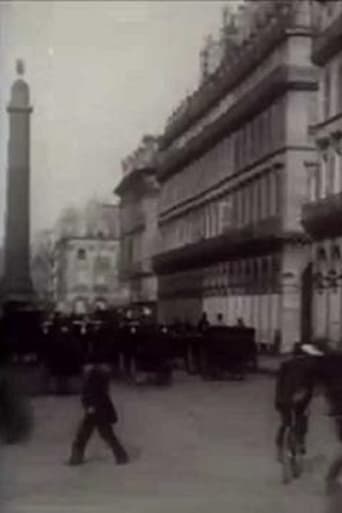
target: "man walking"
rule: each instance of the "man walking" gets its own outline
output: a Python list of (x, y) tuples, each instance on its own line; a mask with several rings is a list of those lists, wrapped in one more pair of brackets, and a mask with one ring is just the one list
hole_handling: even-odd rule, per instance
[(104, 364), (95, 363), (89, 366), (86, 372), (84, 381), (82, 395), (82, 402), (85, 412), (84, 416), (77, 431), (76, 436), (72, 445), (72, 451), (69, 463), (71, 465), (78, 465), (83, 463), (85, 448), (93, 432), (96, 428), (102, 438), (110, 447), (118, 465), (128, 463), (128, 457), (126, 452), (114, 432), (112, 426), (118, 419), (116, 411), (109, 395), (109, 368)]

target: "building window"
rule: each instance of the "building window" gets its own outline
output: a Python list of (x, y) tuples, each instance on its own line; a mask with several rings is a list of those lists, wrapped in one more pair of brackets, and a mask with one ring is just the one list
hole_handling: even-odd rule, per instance
[(280, 166), (274, 170), (275, 176), (276, 201), (276, 214), (281, 214), (283, 206), (283, 197), (282, 176), (282, 166)]
[(241, 165), (243, 166), (247, 164), (248, 160), (248, 130), (247, 132), (248, 125), (245, 125), (241, 132), (242, 136), (241, 153)]
[(253, 223), (254, 217), (254, 182), (252, 179), (249, 183), (249, 223)]
[(330, 114), (331, 102), (331, 79), (330, 70), (328, 69), (327, 68), (324, 79), (323, 102), (323, 113), (324, 119), (328, 119)]
[(241, 226), (242, 222), (242, 202), (243, 198), (242, 197), (242, 192), (240, 187), (239, 189), (237, 189), (235, 193), (236, 197), (236, 222), (237, 226)]
[(250, 152), (251, 126), (251, 122), (250, 121), (246, 124), (245, 128), (246, 132), (245, 143), (245, 162), (247, 165), (250, 161), (251, 157)]
[(264, 211), (265, 217), (268, 218), (271, 214), (271, 172), (267, 171), (264, 178), (264, 200), (265, 204)]
[(320, 151), (320, 156), (318, 169), (317, 186), (318, 199), (323, 199), (328, 193), (328, 172), (327, 174), (328, 168), (328, 153), (325, 149)]
[(270, 171), (268, 179), (269, 185), (269, 212), (270, 216), (272, 216), (276, 215), (277, 211), (277, 204), (276, 206), (277, 198), (277, 190), (276, 175), (274, 171)]
[(336, 90), (337, 92), (337, 113), (342, 113), (342, 63), (339, 64), (338, 73), (338, 81)]
[(248, 182), (245, 187), (245, 211), (244, 216), (245, 224), (249, 224), (251, 220), (251, 192), (252, 194), (251, 184), (252, 183)]
[(258, 219), (258, 189), (257, 180), (255, 177), (251, 185), (252, 189), (252, 208), (253, 206), (252, 213), (252, 222), (256, 222)]
[(243, 225), (244, 225), (245, 221), (245, 205), (246, 201), (245, 194), (245, 186), (242, 186), (240, 189), (240, 224)]
[(249, 148), (250, 154), (251, 159), (253, 159), (255, 154), (255, 142), (256, 122), (255, 118), (251, 120), (250, 125), (250, 144)]
[(231, 198), (226, 198), (226, 199), (219, 202), (219, 233), (223, 233), (230, 228), (232, 219), (232, 203)]
[(274, 104), (269, 107), (269, 108), (267, 112), (267, 119), (266, 117), (267, 124), (267, 142), (269, 151), (272, 151), (273, 149), (274, 140), (273, 135), (273, 120), (276, 106)]
[(239, 133), (237, 132), (235, 133), (234, 150), (234, 168), (235, 166), (234, 172), (235, 172), (239, 169), (240, 159), (240, 142)]
[(109, 276), (110, 270), (110, 261), (108, 257), (104, 256), (98, 256), (96, 259), (94, 267), (94, 280), (96, 285), (105, 285)]
[(86, 261), (86, 252), (84, 248), (79, 248), (77, 252), (77, 256), (78, 260), (84, 261), (85, 259)]
[(259, 156), (261, 156), (264, 152), (264, 146), (265, 142), (264, 137), (265, 139), (264, 122), (264, 118), (263, 114), (260, 114), (259, 116), (258, 129), (258, 133), (259, 145), (258, 143)]
[(259, 176), (257, 180), (257, 220), (259, 220), (263, 218), (263, 181), (261, 176)]
[(330, 150), (327, 157), (327, 174), (326, 193), (327, 195), (334, 194), (336, 190), (336, 179), (335, 172), (336, 162), (335, 153), (332, 147)]

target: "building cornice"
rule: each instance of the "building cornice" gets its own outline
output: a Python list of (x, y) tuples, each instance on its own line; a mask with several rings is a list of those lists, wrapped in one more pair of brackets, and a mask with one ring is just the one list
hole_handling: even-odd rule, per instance
[(119, 237), (117, 238), (113, 238), (105, 237), (101, 238), (97, 237), (81, 236), (67, 236), (59, 239), (56, 243), (58, 245), (66, 245), (75, 241), (76, 242), (80, 242), (78, 241), (93, 243), (95, 242), (100, 243), (119, 243)]
[(153, 168), (137, 168), (132, 171), (123, 176), (123, 177), (113, 192), (120, 197), (124, 196), (129, 191), (134, 190), (142, 185), (149, 187), (144, 179), (148, 176), (152, 176), (156, 174), (156, 170)]
[(186, 146), (178, 150), (168, 149), (161, 152), (160, 161), (158, 168), (158, 179), (163, 182), (171, 175), (175, 173), (187, 164), (192, 160), (205, 152), (224, 136), (228, 135), (235, 130), (247, 120), (262, 110), (270, 103), (290, 89), (315, 91), (318, 87), (317, 76), (316, 70), (312, 66), (303, 67), (287, 65), (280, 65), (269, 73), (258, 85), (238, 100), (228, 111), (223, 113), (219, 118), (209, 125), (199, 134), (191, 139)]
[(333, 124), (338, 121), (342, 120), (342, 112), (340, 112), (335, 115), (327, 119), (316, 124), (311, 125), (309, 126), (309, 130), (311, 135), (315, 135), (317, 131), (318, 131), (327, 127)]
[(319, 33), (313, 40), (312, 57), (312, 61), (317, 65), (322, 66), (336, 54), (341, 51), (342, 47), (342, 12), (323, 32)]
[(144, 218), (141, 218), (139, 222), (132, 227), (128, 228), (130, 229), (125, 229), (123, 225), (121, 228), (121, 233), (120, 240), (122, 240), (130, 236), (141, 233), (146, 229), (146, 223)]

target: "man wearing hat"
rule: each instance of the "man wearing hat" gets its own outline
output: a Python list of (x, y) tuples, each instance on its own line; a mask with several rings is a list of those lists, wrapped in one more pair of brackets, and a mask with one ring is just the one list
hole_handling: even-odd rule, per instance
[(279, 413), (281, 418), (281, 423), (277, 433), (276, 441), (278, 458), (281, 462), (283, 441), (284, 435), (286, 428), (291, 422), (292, 415), (295, 414), (295, 424), (303, 455), (306, 451), (305, 440), (308, 428), (308, 407), (312, 397), (317, 375), (317, 358), (324, 354), (312, 344), (305, 344), (295, 343), (291, 358), (282, 363), (278, 375), (276, 384), (275, 407)]

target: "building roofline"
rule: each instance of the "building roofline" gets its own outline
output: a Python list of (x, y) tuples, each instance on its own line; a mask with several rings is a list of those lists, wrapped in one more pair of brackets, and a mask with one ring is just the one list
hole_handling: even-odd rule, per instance
[(156, 175), (156, 169), (151, 167), (146, 167), (142, 168), (136, 168), (132, 171), (126, 175), (124, 175), (119, 183), (112, 192), (120, 197), (131, 188), (138, 184), (141, 180), (141, 178), (145, 176)]

